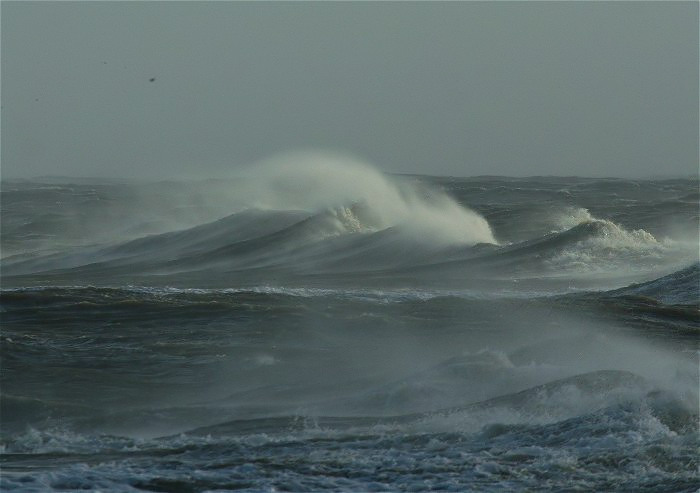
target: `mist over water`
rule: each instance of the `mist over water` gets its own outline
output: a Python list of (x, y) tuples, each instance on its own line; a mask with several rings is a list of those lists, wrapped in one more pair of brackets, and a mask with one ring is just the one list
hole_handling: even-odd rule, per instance
[(695, 491), (698, 487), (698, 307), (699, 289), (697, 180), (391, 176), (348, 156), (316, 152), (279, 155), (229, 179), (150, 183), (82, 182), (70, 179), (3, 181), (2, 194), (2, 488), (21, 490), (200, 491), (223, 490), (351, 491), (582, 490)]
[(700, 492), (700, 214), (698, 80), (700, 3), (684, 2), (2, 2), (0, 211), (0, 492), (48, 492), (511, 492), (515, 491)]

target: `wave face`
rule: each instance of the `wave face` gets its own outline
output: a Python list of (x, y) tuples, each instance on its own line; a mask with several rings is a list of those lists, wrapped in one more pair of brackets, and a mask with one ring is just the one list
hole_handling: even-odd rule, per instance
[(697, 180), (634, 181), (567, 178), (510, 178), (388, 177), (359, 162), (316, 154), (279, 157), (234, 180), (156, 184), (3, 182), (0, 365), (0, 489), (24, 491), (104, 490), (109, 491), (267, 491), (471, 491), (475, 490), (694, 491), (698, 488), (698, 357), (700, 264), (697, 257)]
[[(95, 284), (184, 284), (210, 288), (263, 282), (306, 283), (312, 275), (316, 284), (335, 285), (366, 283), (369, 275), (379, 285), (394, 284), (408, 278), (413, 285), (443, 283), (480, 288), (489, 283), (516, 278), (529, 284), (546, 279), (566, 279), (570, 286), (610, 288), (625, 282), (642, 281), (671, 271), (697, 260), (697, 208), (686, 207), (692, 182), (599, 182), (576, 179), (523, 180), (503, 183), (503, 179), (471, 179), (442, 181), (435, 178), (387, 177), (367, 165), (332, 156), (300, 155), (269, 161), (239, 180), (193, 185), (202, 210), (221, 217), (192, 226), (120, 241), (116, 240), (87, 245), (85, 240), (66, 248), (57, 248), (70, 238), (56, 239), (53, 249), (35, 248), (35, 236), (17, 232), (19, 205), (12, 202), (22, 189), (6, 191), (10, 227), (2, 239), (16, 251), (18, 242), (26, 246), (22, 253), (3, 257), (2, 266), (6, 281), (21, 275), (20, 284), (36, 281), (69, 284), (86, 281)], [(178, 186), (172, 198), (159, 188), (119, 193), (132, 200), (142, 194), (154, 202), (153, 193), (159, 190), (161, 207), (184, 194)], [(45, 194), (47, 203), (54, 199), (55, 188), (32, 188), (31, 198)], [(114, 211), (124, 211), (118, 199), (109, 195), (99, 201), (111, 203)], [(172, 212), (160, 226), (153, 226), (153, 232), (172, 224)], [(651, 199), (658, 208), (650, 218), (648, 203)], [(53, 212), (67, 222), (72, 213)], [(129, 223), (128, 219), (118, 219), (115, 224)], [(40, 231), (57, 230), (35, 225)]]
[(700, 298), (700, 262), (658, 279), (644, 283), (632, 285), (612, 292), (619, 295), (632, 295), (648, 297), (665, 304), (682, 305), (688, 305), (697, 303)]

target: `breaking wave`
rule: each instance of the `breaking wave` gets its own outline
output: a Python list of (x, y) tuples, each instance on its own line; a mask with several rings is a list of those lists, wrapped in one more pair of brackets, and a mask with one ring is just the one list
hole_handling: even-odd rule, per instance
[(674, 246), (672, 241), (667, 239), (659, 240), (650, 233), (642, 229), (628, 230), (611, 221), (593, 217), (587, 209), (575, 208), (569, 210), (560, 216), (559, 225), (562, 229), (557, 233), (566, 235), (567, 245), (552, 255), (548, 261), (552, 268), (560, 268), (586, 270), (602, 270), (623, 265), (642, 264), (661, 260)]
[(335, 220), (338, 232), (376, 231), (397, 226), (412, 235), (413, 239), (450, 244), (496, 243), (486, 219), (462, 205), (438, 189), (404, 178), (387, 176), (371, 166), (356, 159), (336, 154), (309, 152), (282, 155), (259, 164), (250, 172), (249, 181), (242, 197), (248, 205), (266, 210), (304, 210), (312, 213), (325, 210)]
[(508, 245), (458, 243), (439, 240), (425, 228), (423, 236), (416, 236), (415, 224), (407, 228), (403, 225), (389, 226), (367, 204), (358, 203), (314, 212), (249, 209), (211, 223), (180, 231), (149, 236), (114, 246), (85, 248), (66, 254), (57, 254), (25, 260), (4, 259), (4, 274), (24, 274), (55, 271), (61, 274), (74, 270), (82, 275), (93, 273), (104, 275), (148, 274), (167, 275), (184, 272), (205, 272), (211, 279), (222, 273), (256, 270), (282, 270), (291, 275), (298, 274), (396, 271), (400, 269), (406, 272), (449, 269), (465, 273), (478, 272), (482, 275), (496, 275), (510, 272), (521, 275), (572, 272), (584, 273), (617, 269), (653, 270), (671, 259), (676, 261), (681, 246), (669, 240), (659, 240), (644, 230), (627, 230), (612, 221), (597, 219), (585, 219), (570, 228), (530, 240)]
[[(283, 156), (258, 165), (237, 183), (232, 183), (230, 206), (233, 213), (218, 220), (183, 229), (103, 246), (78, 247), (55, 254), (2, 258), (4, 276), (49, 274), (70, 284), (74, 277), (100, 283), (116, 277), (129, 283), (146, 284), (186, 273), (195, 287), (231, 285), (232, 276), (244, 285), (247, 277), (260, 281), (287, 280), (300, 276), (330, 276), (333, 283), (353, 282), (353, 278), (365, 272), (388, 279), (398, 279), (397, 274), (412, 276), (414, 281), (424, 279), (499, 279), (514, 275), (522, 278), (582, 276), (598, 273), (627, 275), (626, 284), (639, 279), (628, 278), (633, 274), (654, 275), (668, 272), (697, 259), (697, 245), (657, 236), (644, 229), (625, 227), (618, 222), (593, 216), (586, 208), (567, 206), (549, 208), (532, 221), (551, 225), (546, 231), (523, 241), (497, 242), (487, 220), (440, 189), (406, 177), (389, 177), (363, 163), (340, 156), (315, 153)], [(508, 212), (517, 215), (518, 208)]]

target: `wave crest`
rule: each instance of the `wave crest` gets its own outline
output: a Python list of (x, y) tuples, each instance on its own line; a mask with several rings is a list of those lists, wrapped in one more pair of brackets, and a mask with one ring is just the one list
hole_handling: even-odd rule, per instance
[(605, 269), (635, 262), (653, 263), (661, 260), (666, 252), (673, 246), (669, 239), (660, 240), (644, 229), (629, 230), (610, 220), (594, 218), (586, 208), (570, 209), (560, 217), (559, 224), (564, 230), (561, 234), (569, 236), (570, 242), (547, 261), (553, 268), (573, 268), (579, 270), (592, 270)]
[(403, 178), (387, 176), (371, 166), (356, 159), (336, 154), (317, 152), (283, 154), (250, 168), (245, 190), (238, 191), (246, 203), (260, 209), (320, 211), (329, 210), (348, 232), (375, 231), (392, 227), (398, 227), (416, 239), (447, 244), (497, 243), (489, 225), (482, 216), (460, 204), (441, 190)]

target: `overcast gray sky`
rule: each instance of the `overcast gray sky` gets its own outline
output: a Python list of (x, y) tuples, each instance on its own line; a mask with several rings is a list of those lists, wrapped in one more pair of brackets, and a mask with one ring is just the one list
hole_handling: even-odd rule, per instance
[(631, 2), (403, 3), (81, 2), (1, 2), (2, 29), (2, 173), (4, 177), (51, 175), (146, 177), (217, 176), (279, 152), (314, 148), (347, 151), (391, 172), (461, 175), (542, 175), (627, 176), (698, 174), (698, 2)]

